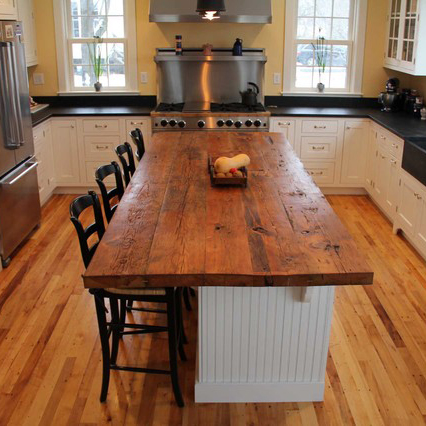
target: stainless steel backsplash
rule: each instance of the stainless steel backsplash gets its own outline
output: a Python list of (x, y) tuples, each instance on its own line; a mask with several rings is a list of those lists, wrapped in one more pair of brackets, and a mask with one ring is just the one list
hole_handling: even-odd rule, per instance
[(240, 92), (247, 89), (247, 82), (255, 82), (260, 88), (259, 102), (263, 102), (264, 98), (263, 88), (264, 84), (264, 70), (267, 59), (263, 49), (245, 49), (242, 56), (232, 56), (232, 52), (228, 49), (214, 49), (212, 56), (204, 56), (201, 49), (187, 49), (182, 56), (176, 56), (173, 49), (157, 49), (155, 60), (157, 64), (158, 96), (158, 101), (168, 103), (191, 102), (241, 102)]

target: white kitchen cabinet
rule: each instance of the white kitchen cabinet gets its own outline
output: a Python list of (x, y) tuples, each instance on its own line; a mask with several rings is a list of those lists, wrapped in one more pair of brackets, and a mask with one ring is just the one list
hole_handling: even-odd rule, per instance
[(376, 158), (378, 153), (377, 140), (377, 131), (375, 127), (371, 126), (369, 131), (369, 135), (367, 153), (366, 177), (365, 182), (365, 186), (368, 193), (372, 196), (374, 191), (374, 183), (376, 168)]
[(343, 184), (357, 184), (361, 186), (364, 184), (367, 163), (367, 159), (369, 136), (369, 123), (364, 121), (347, 121), (345, 124), (343, 143), (343, 151), (341, 177), (340, 182)]
[(270, 126), (272, 132), (283, 133), (285, 137), (290, 143), (293, 148), (297, 147), (296, 146), (295, 141), (296, 125), (296, 121), (293, 119), (289, 119), (285, 117), (278, 118), (272, 118)]
[(24, 41), (26, 61), (28, 67), (33, 66), (38, 64), (37, 51), (36, 31), (34, 15), (34, 9), (33, 0), (17, 0), (18, 19), (23, 22)]
[(426, 187), (409, 174), (402, 170), (400, 176), (400, 195), (397, 209), (397, 213), (394, 225), (394, 231), (402, 230), (407, 237), (426, 259)]
[(60, 186), (79, 185), (81, 182), (80, 175), (80, 171), (77, 129), (77, 121), (74, 119), (54, 119), (52, 122), (52, 141), (54, 157), (56, 182)]
[(385, 67), (413, 75), (426, 75), (426, 50), (422, 44), (426, 36), (426, 0), (389, 0), (388, 25), (385, 52), (385, 59), (384, 63)]
[(37, 170), (39, 190), (40, 201), (43, 206), (52, 194), (56, 185), (53, 153), (51, 127), (50, 122), (48, 121), (37, 126), (33, 129), (35, 154), (38, 164)]
[(151, 122), (150, 118), (132, 117), (126, 119), (125, 127), (126, 131), (125, 140), (129, 142), (132, 146), (133, 151), (135, 152), (136, 148), (133, 144), (129, 133), (137, 128), (141, 130), (144, 138), (145, 148), (148, 151), (151, 143)]
[(404, 172), (401, 173), (400, 192), (398, 206), (396, 226), (401, 228), (409, 237), (414, 237), (416, 229), (417, 221), (419, 210), (419, 198), (421, 191), (420, 184), (413, 178)]
[(0, 0), (0, 20), (16, 20), (17, 18), (17, 13), (16, 0)]

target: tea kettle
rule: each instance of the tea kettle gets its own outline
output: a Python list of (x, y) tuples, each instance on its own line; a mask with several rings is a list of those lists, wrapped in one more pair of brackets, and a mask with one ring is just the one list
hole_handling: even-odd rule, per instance
[(240, 90), (240, 94), (242, 98), (242, 103), (247, 106), (256, 106), (258, 103), (257, 97), (260, 91), (258, 85), (252, 82), (249, 82), (248, 85), (253, 86), (255, 90), (251, 89), (253, 88), (248, 88), (246, 91), (242, 92)]

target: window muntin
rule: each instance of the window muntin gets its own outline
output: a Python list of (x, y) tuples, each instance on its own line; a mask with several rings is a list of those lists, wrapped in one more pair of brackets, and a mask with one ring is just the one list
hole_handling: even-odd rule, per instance
[(94, 50), (93, 42), (95, 37), (102, 39), (99, 49), (101, 56), (101, 66), (102, 74), (99, 79), (105, 89), (125, 89), (128, 83), (127, 70), (127, 40), (125, 36), (125, 14), (124, 0), (68, 0), (68, 41), (69, 63), (71, 79), (71, 86), (73, 90), (92, 90), (96, 79), (91, 60), (90, 49)]
[(293, 65), (295, 69), (293, 73), (294, 79), (292, 85), (293, 91), (314, 91), (320, 80), (319, 68), (315, 58), (313, 45), (320, 36), (325, 38), (325, 70), (321, 76), (321, 81), (330, 91), (349, 91), (351, 74), (350, 70), (351, 66), (354, 40), (353, 32), (354, 10), (354, 0), (295, 0), (297, 4), (295, 20), (296, 20), (293, 51), (295, 56)]

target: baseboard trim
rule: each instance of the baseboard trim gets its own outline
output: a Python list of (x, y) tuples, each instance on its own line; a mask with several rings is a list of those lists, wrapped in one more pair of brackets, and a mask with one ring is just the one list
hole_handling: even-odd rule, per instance
[(303, 383), (294, 382), (276, 383), (202, 383), (196, 382), (195, 387), (195, 403), (271, 403), (294, 402), (321, 402), (324, 398), (325, 382)]
[(324, 195), (368, 195), (367, 191), (363, 188), (358, 188), (336, 187), (323, 187), (319, 186), (321, 191)]
[(71, 195), (69, 194), (76, 195), (82, 195), (87, 194), (89, 190), (92, 190), (99, 194), (99, 190), (97, 187), (93, 186), (76, 186), (74, 187), (56, 187), (54, 191), (54, 194), (67, 195)]

